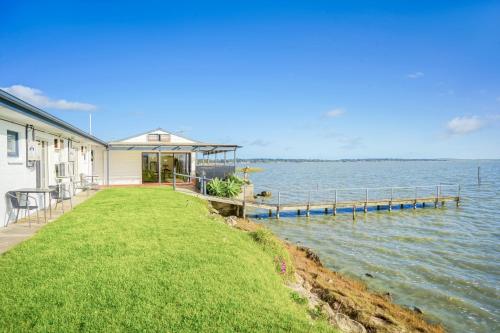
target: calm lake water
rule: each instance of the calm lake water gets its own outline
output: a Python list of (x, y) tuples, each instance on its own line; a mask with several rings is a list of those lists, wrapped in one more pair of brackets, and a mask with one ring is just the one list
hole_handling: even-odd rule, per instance
[[(358, 212), (354, 222), (351, 213), (340, 213), (336, 216), (317, 211), (308, 218), (294, 214), (282, 215), (281, 219), (255, 218), (255, 222), (267, 224), (276, 234), (292, 242), (299, 242), (318, 251), (325, 265), (337, 271), (363, 279), (373, 290), (390, 292), (398, 304), (420, 307), (430, 320), (440, 322), (451, 332), (500, 332), (500, 161), (479, 161), (341, 162), (269, 163), (251, 164), (263, 168), (264, 172), (251, 174), (256, 193), (265, 190), (274, 193), (270, 201), (276, 200), (278, 191), (292, 191), (283, 197), (283, 201), (305, 200), (308, 193), (294, 191), (336, 188), (431, 185), (445, 183), (461, 183), (462, 204), (458, 209), (454, 203), (448, 203), (445, 207), (436, 209), (432, 206), (417, 210), (409, 209), (386, 211)], [(435, 195), (435, 187), (419, 189), (419, 195)], [(481, 167), (482, 184), (477, 186), (477, 166)], [(373, 196), (387, 197), (387, 192), (373, 190)], [(313, 191), (313, 195), (328, 197), (331, 193)], [(456, 193), (456, 186), (443, 189), (451, 194)], [(365, 277), (365, 273), (371, 273), (375, 278)], [(360, 191), (357, 195), (364, 197), (364, 191)], [(401, 190), (408, 196), (415, 195)]]

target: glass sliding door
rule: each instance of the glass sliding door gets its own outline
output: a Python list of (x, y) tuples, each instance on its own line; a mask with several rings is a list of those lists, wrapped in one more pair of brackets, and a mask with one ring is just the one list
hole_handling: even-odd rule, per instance
[[(190, 175), (190, 154), (183, 153), (181, 154), (174, 154), (174, 162), (176, 166), (176, 172), (183, 175)], [(189, 178), (185, 176), (179, 176), (179, 180), (184, 181), (189, 181)]]
[[(161, 153), (161, 162), (162, 182), (169, 182), (169, 183), (173, 181), (173, 175), (174, 165), (175, 163), (176, 172), (177, 174), (188, 175), (190, 174), (190, 154), (182, 153)], [(190, 179), (185, 176), (178, 176), (175, 178), (179, 181), (187, 181)]]
[(159, 180), (158, 175), (158, 153), (142, 153), (142, 183), (158, 183)]
[(161, 162), (162, 182), (172, 182), (173, 180), (173, 155), (168, 153), (162, 153), (161, 156)]

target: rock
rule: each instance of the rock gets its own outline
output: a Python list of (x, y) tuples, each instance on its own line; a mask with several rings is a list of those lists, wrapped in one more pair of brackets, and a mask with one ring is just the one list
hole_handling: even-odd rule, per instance
[(366, 333), (367, 331), (365, 327), (360, 323), (356, 321), (349, 318), (348, 316), (341, 313), (335, 313), (329, 320), (343, 332), (346, 333)]
[(233, 227), (237, 224), (238, 220), (236, 216), (230, 216), (226, 218), (224, 219), (226, 220), (224, 220), (226, 224), (231, 226)]
[(316, 253), (309, 248), (303, 246), (299, 246), (299, 249), (304, 252), (306, 253), (306, 258), (310, 259), (311, 260), (320, 266), (323, 266), (319, 257)]
[(423, 314), (423, 311), (419, 308), (415, 306), (413, 307), (413, 311), (419, 314)]
[(373, 275), (369, 273), (365, 273), (365, 276), (370, 278), (374, 278), (374, 276)]

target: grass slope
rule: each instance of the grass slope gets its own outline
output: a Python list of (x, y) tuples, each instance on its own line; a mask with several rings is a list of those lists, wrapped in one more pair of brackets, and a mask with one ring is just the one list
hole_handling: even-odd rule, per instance
[(305, 307), (294, 303), (280, 276), (276, 273), (272, 255), (268, 254), (245, 233), (229, 228), (216, 217), (209, 216), (206, 204), (200, 200), (174, 192), (167, 188), (116, 188), (102, 191), (55, 222), (45, 227), (35, 236), (0, 257), (0, 331), (57, 331), (62, 332), (85, 331), (238, 332), (326, 332), (334, 331), (322, 321), (313, 322), (307, 317)]

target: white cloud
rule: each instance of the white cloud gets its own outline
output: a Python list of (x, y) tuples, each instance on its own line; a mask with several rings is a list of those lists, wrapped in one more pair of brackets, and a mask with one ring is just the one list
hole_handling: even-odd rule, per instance
[(37, 89), (21, 85), (13, 85), (9, 87), (2, 88), (1, 89), (39, 108), (46, 109), (76, 110), (81, 111), (91, 111), (96, 110), (97, 106), (88, 103), (72, 102), (62, 99), (54, 100), (44, 95), (42, 91)]
[(325, 113), (325, 116), (332, 118), (335, 118), (340, 116), (344, 114), (345, 112), (345, 110), (340, 108), (336, 108), (336, 109), (331, 110)]
[(249, 145), (254, 146), (265, 147), (270, 145), (270, 142), (262, 140), (263, 139), (257, 139), (250, 142)]
[(462, 135), (474, 132), (482, 128), (485, 124), (479, 117), (475, 116), (464, 116), (462, 117), (456, 117), (450, 120), (447, 124), (447, 128), (449, 133), (457, 135)]
[(416, 73), (411, 73), (407, 75), (407, 78), (412, 79), (418, 79), (424, 76), (424, 73), (422, 72), (414, 72)]

